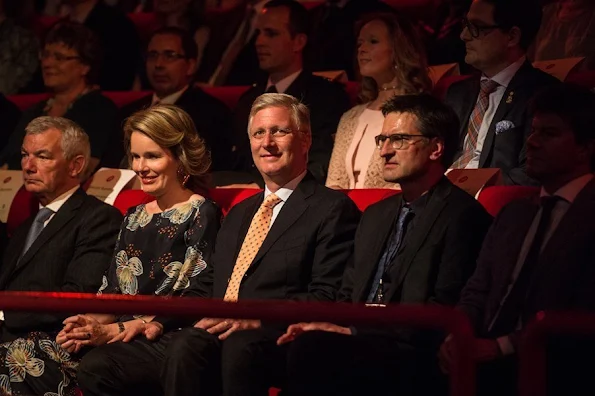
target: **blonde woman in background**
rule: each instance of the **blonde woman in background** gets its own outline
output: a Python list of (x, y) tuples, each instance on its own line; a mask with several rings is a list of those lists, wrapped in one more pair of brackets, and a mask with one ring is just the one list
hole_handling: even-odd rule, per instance
[(337, 189), (372, 188), (398, 188), (397, 184), (385, 182), (383, 178), (383, 160), (376, 149), (374, 137), (380, 134), (384, 118), (380, 110), (383, 103), (395, 95), (417, 94), (431, 91), (431, 81), (429, 77), (425, 53), (419, 37), (412, 25), (391, 13), (381, 13), (368, 16), (359, 25), (357, 52), (357, 61), (361, 82), (359, 100), (362, 104), (355, 106), (342, 116), (336, 135), (326, 183), (328, 187)]

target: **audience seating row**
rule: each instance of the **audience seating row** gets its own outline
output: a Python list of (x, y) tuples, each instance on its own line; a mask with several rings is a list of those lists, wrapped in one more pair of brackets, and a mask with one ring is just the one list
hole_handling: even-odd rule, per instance
[[(516, 199), (536, 197), (540, 188), (520, 186), (491, 186), (483, 189), (478, 196), (478, 200), (492, 216), (496, 215), (502, 207), (511, 201)], [(7, 228), (9, 235), (30, 216), (37, 212), (39, 206), (37, 200), (22, 187), (17, 193), (10, 207), (7, 222)], [(224, 216), (232, 207), (247, 198), (261, 191), (257, 189), (234, 189), (219, 188), (209, 190), (209, 197), (219, 205)], [(362, 212), (370, 205), (398, 193), (398, 190), (384, 189), (355, 189), (353, 190), (343, 190), (354, 202)], [(123, 190), (115, 199), (114, 206), (124, 214), (131, 207), (144, 203), (150, 202), (155, 199), (141, 190)]]

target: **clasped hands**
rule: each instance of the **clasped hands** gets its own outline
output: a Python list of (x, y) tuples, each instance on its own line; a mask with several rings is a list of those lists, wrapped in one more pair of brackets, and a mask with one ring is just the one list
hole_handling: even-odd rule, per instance
[(64, 327), (58, 334), (55, 341), (65, 350), (70, 353), (78, 353), (84, 346), (97, 346), (118, 341), (129, 342), (137, 336), (141, 334), (145, 336), (148, 340), (156, 340), (163, 332), (163, 328), (161, 324), (157, 322), (152, 322), (145, 323), (139, 319), (124, 322), (124, 331), (120, 331), (118, 323), (103, 324), (91, 315), (75, 315), (64, 320)]

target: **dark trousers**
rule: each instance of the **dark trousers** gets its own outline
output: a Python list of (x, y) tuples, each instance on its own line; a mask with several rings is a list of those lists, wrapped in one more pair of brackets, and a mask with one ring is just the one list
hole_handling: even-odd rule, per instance
[(287, 361), (288, 381), (283, 395), (297, 396), (348, 395), (358, 396), (369, 395), (436, 395), (446, 387), (445, 378), (433, 375), (437, 372), (434, 356), (429, 356), (427, 352), (409, 347), (391, 337), (358, 335), (352, 336), (317, 331), (302, 334), (290, 344)]
[(101, 346), (91, 351), (83, 358), (78, 373), (79, 382), (85, 396), (101, 396), (131, 394), (136, 395), (164, 394), (168, 396), (219, 396), (222, 389), (224, 395), (267, 395), (269, 386), (279, 383), (274, 379), (283, 377), (285, 370), (284, 360), (286, 348), (276, 347), (276, 341), (281, 332), (277, 330), (260, 329), (236, 332), (223, 342), (219, 341), (217, 337), (199, 329), (187, 328), (177, 331), (168, 333), (155, 343), (140, 338), (130, 343), (117, 343)]

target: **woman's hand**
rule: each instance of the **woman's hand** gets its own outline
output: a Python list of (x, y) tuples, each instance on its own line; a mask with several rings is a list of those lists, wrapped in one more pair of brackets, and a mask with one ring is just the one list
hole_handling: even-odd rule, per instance
[(61, 341), (63, 336), (68, 340), (60, 344), (67, 351), (76, 344), (75, 353), (83, 346), (98, 346), (107, 343), (119, 333), (118, 327), (116, 323), (108, 324), (102, 324), (94, 318), (88, 315), (78, 315), (68, 318), (64, 322), (65, 328), (59, 335)]
[(124, 342), (128, 342), (135, 338), (138, 334), (144, 334), (146, 329), (147, 324), (143, 321), (139, 319), (130, 321), (124, 322), (123, 321), (124, 331), (120, 332), (110, 340), (106, 343), (111, 343), (120, 341)]

